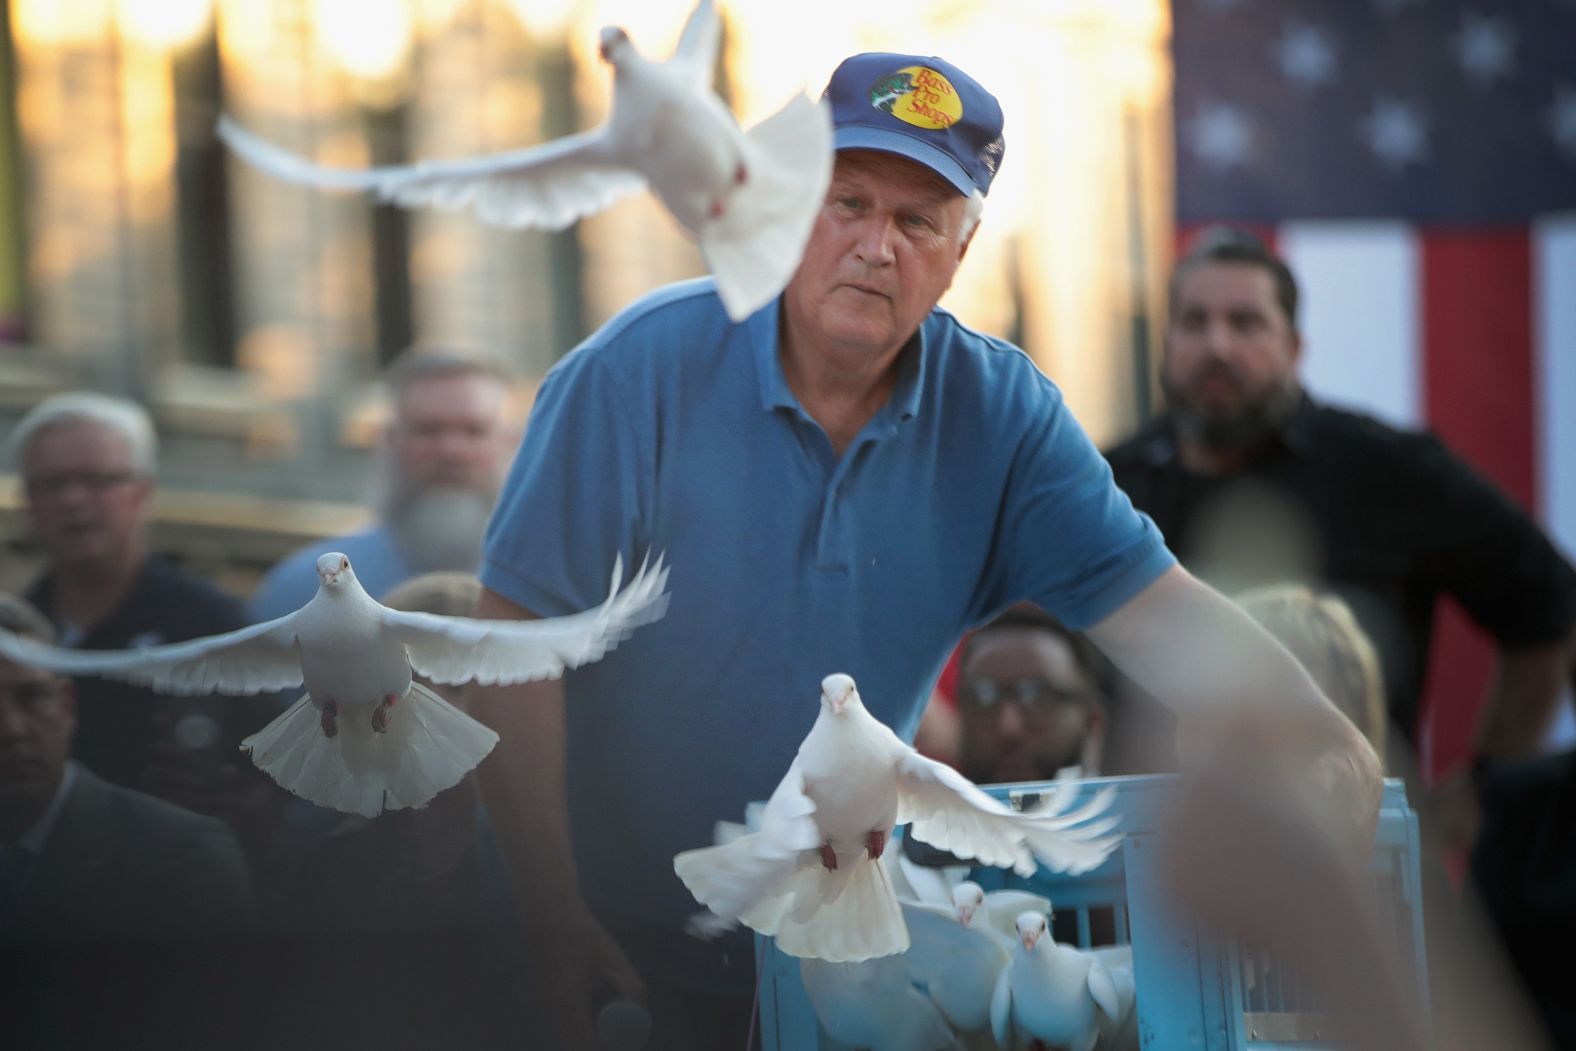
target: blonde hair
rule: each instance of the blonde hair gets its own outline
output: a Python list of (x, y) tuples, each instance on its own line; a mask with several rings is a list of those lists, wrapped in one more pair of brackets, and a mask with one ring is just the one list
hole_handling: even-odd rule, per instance
[(1279, 584), (1252, 589), (1237, 596), (1236, 603), (1295, 656), (1329, 699), (1357, 726), (1380, 756), (1384, 754), (1387, 723), (1384, 688), (1376, 649), (1345, 602), (1332, 594), (1317, 594), (1302, 584)]

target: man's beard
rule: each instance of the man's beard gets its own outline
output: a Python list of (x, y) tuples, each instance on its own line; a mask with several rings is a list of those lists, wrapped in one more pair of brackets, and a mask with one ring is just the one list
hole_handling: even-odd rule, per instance
[(1166, 368), (1160, 370), (1160, 384), (1170, 413), (1178, 428), (1185, 437), (1209, 449), (1228, 451), (1252, 450), (1262, 447), (1276, 435), (1295, 410), (1301, 399), (1301, 387), (1293, 381), (1271, 389), (1259, 398), (1245, 400), (1235, 411), (1227, 412), (1206, 410), (1195, 404), (1188, 393), (1174, 382)]
[(383, 518), (414, 572), (419, 573), (446, 570), (474, 573), (480, 566), (484, 531), (497, 495), (472, 485), (428, 484), (391, 494), (385, 505)]

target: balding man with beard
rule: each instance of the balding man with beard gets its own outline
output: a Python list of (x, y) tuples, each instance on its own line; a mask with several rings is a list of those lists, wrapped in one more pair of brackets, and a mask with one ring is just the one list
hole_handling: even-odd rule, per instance
[(385, 436), (378, 520), (363, 530), (313, 543), (285, 558), (266, 575), (251, 600), (250, 614), (258, 622), (288, 614), (309, 601), (318, 588), (315, 559), (325, 551), (338, 550), (349, 556), (364, 587), (376, 598), (421, 573), (443, 570), (475, 571), (480, 561), (482, 534), (518, 435), (509, 417), (509, 379), (500, 365), (486, 358), (452, 351), (408, 350), (385, 375), (394, 415)]

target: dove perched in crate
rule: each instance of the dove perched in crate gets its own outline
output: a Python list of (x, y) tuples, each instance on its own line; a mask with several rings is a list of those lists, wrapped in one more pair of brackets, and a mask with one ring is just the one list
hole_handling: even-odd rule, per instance
[(911, 980), (924, 988), (968, 1047), (995, 1047), (990, 1032), (990, 1009), (997, 980), (1010, 961), (1014, 939), (997, 926), (995, 917), (1012, 908), (1015, 914), (1031, 908), (1049, 910), (1050, 902), (1040, 896), (1017, 890), (998, 890), (987, 895), (976, 882), (964, 880), (951, 889), (951, 906), (904, 901), (902, 906), (912, 943), (903, 957)]
[(745, 134), (711, 87), (720, 28), (712, 0), (699, 0), (669, 61), (655, 63), (638, 53), (622, 28), (603, 29), (599, 53), (613, 68), (612, 104), (608, 119), (599, 127), (537, 146), (491, 155), (358, 170), (318, 165), (258, 138), (226, 117), (219, 122), (219, 136), (247, 162), (281, 179), (323, 189), (371, 191), (381, 200), (407, 207), (473, 208), (484, 223), (508, 227), (558, 230), (648, 186), (698, 243), (731, 319), (742, 320), (778, 295), (797, 268), (830, 179), (833, 157), (831, 120), (824, 105), (799, 95)]
[(0, 630), (0, 656), (70, 675), (95, 675), (143, 684), (168, 694), (254, 694), (305, 685), (307, 693), (283, 714), (240, 744), (256, 764), (286, 789), (318, 805), (371, 817), (387, 809), (418, 807), (457, 782), (491, 750), (498, 735), (411, 678), (415, 672), (438, 684), (513, 683), (548, 678), (600, 658), (636, 629), (665, 613), (667, 570), (660, 561), (643, 567), (621, 591), (622, 561), (616, 559), (609, 598), (601, 607), (570, 616), (532, 621), (496, 621), (393, 610), (377, 602), (360, 586), (347, 556), (331, 552), (318, 558), (319, 591), (303, 608), (280, 618), (216, 636), (134, 650), (83, 652), (56, 648)]
[(1019, 915), (1016, 925), (1018, 940), (1010, 962), (998, 979), (991, 1005), (991, 1029), (998, 1044), (1009, 1051), (1039, 1046), (1065, 1048), (1069, 1051), (1092, 1051), (1103, 1030), (1125, 1019), (1116, 985), (1106, 967), (1093, 954), (1056, 943), (1050, 933), (1047, 914), (1031, 910)]
[(763, 809), (757, 830), (725, 844), (679, 853), (674, 868), (695, 898), (723, 920), (736, 920), (763, 934), (774, 936), (783, 952), (835, 962), (859, 961), (904, 951), (910, 940), (883, 856), (894, 825), (912, 822), (910, 834), (941, 849), (994, 866), (1009, 866), (1024, 876), (1037, 870), (1036, 858), (1055, 870), (1080, 873), (1098, 866), (1120, 840), (1109, 833), (1117, 819), (1094, 820), (1109, 805), (1113, 792), (1108, 789), (1077, 810), (1067, 809), (1073, 793), (1051, 791), (1036, 810), (1018, 814), (984, 793), (951, 768), (922, 757), (867, 711), (850, 676), (835, 673), (823, 680), (819, 714), (790, 768)]

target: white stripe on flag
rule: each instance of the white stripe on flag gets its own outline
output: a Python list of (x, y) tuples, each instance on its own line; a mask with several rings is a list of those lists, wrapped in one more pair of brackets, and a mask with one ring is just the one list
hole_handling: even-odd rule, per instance
[(1377, 222), (1291, 222), (1277, 229), (1277, 246), (1301, 285), (1304, 347), (1301, 374), (1308, 389), (1322, 400), (1369, 413), (1398, 426), (1420, 426), (1424, 415), (1421, 362), (1420, 248), (1414, 230), (1403, 223)]
[(1536, 221), (1532, 230), (1534, 382), (1538, 421), (1537, 448), (1542, 517), (1549, 535), (1561, 546), (1568, 557), (1576, 556), (1576, 214)]

